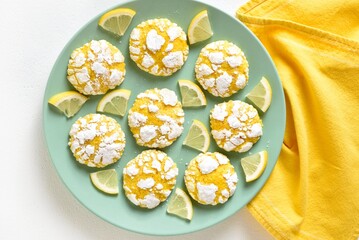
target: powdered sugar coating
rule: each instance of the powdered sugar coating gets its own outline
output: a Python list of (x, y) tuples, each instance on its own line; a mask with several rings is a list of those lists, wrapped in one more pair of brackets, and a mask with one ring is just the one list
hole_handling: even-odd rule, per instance
[(263, 133), (262, 121), (261, 120), (256, 109), (251, 105), (238, 100), (232, 101), (216, 104), (212, 110), (210, 116), (211, 133), (217, 144), (220, 147), (227, 151), (245, 152), (251, 149), (253, 145), (259, 140)]
[(246, 86), (248, 81), (248, 63), (244, 54), (236, 45), (227, 41), (217, 41), (209, 44), (203, 48), (197, 60), (195, 68), (196, 78), (204, 89), (208, 90), (212, 95), (222, 97), (228, 97), (235, 93)]
[[(68, 144), (74, 156), (77, 161), (90, 167), (96, 167), (101, 168), (118, 161), (124, 151), (125, 145), (125, 136), (119, 124), (114, 119), (101, 114), (90, 114), (78, 119), (72, 126), (69, 134), (70, 138)], [(136, 172), (132, 169), (132, 173)]]
[(133, 105), (129, 111), (128, 120), (131, 132), (132, 132), (136, 140), (137, 144), (152, 148), (163, 148), (172, 144), (183, 132), (184, 114), (181, 103), (179, 101), (174, 91), (165, 88), (161, 89), (154, 88), (156, 89), (150, 89), (138, 95)]
[(187, 38), (185, 32), (176, 24), (165, 18), (161, 18), (157, 19), (151, 19), (141, 23), (131, 32), (129, 44), (130, 56), (132, 60), (136, 62), (137, 66), (141, 69), (151, 74), (158, 76), (169, 76), (180, 69), (184, 64), (187, 59), (189, 50), (187, 42)]
[(223, 154), (216, 152), (212, 153), (208, 152), (206, 153), (202, 153), (193, 159), (189, 164), (185, 172), (184, 180), (188, 191), (191, 197), (198, 202), (205, 205), (216, 205), (220, 203), (222, 204), (226, 202), (230, 196), (234, 195), (238, 178), (236, 173), (228, 158)]
[(164, 152), (156, 150), (146, 150), (127, 163), (123, 170), (123, 188), (128, 199), (134, 204), (141, 207), (150, 209), (154, 208), (167, 199), (167, 198), (176, 184), (176, 178), (178, 174), (178, 168), (171, 158)]
[[(72, 85), (80, 92), (86, 95), (97, 95), (106, 93), (107, 91), (120, 85), (123, 81), (126, 73), (125, 68), (124, 58), (120, 50), (105, 40), (93, 40), (90, 42), (85, 44), (81, 47), (74, 50), (71, 55), (68, 65), (67, 74), (67, 78)], [(132, 51), (136, 51), (136, 49), (132, 49)]]

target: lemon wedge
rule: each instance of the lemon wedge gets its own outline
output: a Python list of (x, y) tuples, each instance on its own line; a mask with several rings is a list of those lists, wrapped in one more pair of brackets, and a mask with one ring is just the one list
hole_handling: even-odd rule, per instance
[(103, 28), (103, 29), (119, 36), (123, 36), (130, 24), (133, 18), (136, 13), (134, 10), (127, 8), (120, 8), (109, 11), (103, 15), (101, 17), (98, 23), (99, 26)]
[(188, 29), (188, 33), (189, 43), (192, 44), (206, 40), (210, 38), (213, 34), (213, 33), (209, 19), (207, 10), (203, 10), (194, 17), (191, 22)]
[(193, 208), (192, 203), (189, 197), (182, 189), (178, 188), (177, 187), (174, 194), (169, 201), (167, 209), (167, 213), (172, 214), (178, 216), (185, 219), (191, 220), (193, 216)]
[(105, 170), (94, 172), (95, 173), (90, 173), (90, 178), (95, 187), (100, 190), (106, 193), (111, 194), (118, 194), (119, 192), (118, 181), (118, 177), (117, 173), (115, 169), (107, 169), (109, 170)]
[(183, 107), (192, 107), (205, 106), (207, 103), (206, 98), (200, 87), (191, 81), (187, 80), (179, 80), (178, 83), (180, 88), (180, 92), (182, 97), (182, 103)]
[(48, 103), (52, 105), (62, 112), (63, 113), (69, 118), (73, 116), (80, 110), (82, 106), (88, 99), (87, 97), (75, 91), (65, 91), (67, 92), (62, 92), (55, 95), (51, 97), (48, 101)]
[(124, 116), (126, 112), (129, 98), (130, 98), (131, 92), (130, 90), (122, 89), (117, 89), (119, 90), (114, 90), (106, 94), (99, 102), (97, 108), (97, 112), (108, 113), (121, 116)]
[(248, 99), (263, 112), (267, 111), (271, 103), (272, 97), (272, 90), (270, 85), (268, 81), (265, 77), (262, 77), (262, 78), (258, 84), (247, 94), (246, 98)]
[(241, 165), (243, 169), (245, 174), (246, 182), (251, 182), (259, 178), (263, 173), (266, 167), (268, 159), (268, 155), (266, 150), (259, 152), (248, 156), (241, 159)]
[(183, 144), (187, 146), (202, 152), (206, 152), (209, 148), (210, 144), (210, 137), (208, 131), (206, 127), (202, 122), (198, 120), (194, 120), (184, 141)]

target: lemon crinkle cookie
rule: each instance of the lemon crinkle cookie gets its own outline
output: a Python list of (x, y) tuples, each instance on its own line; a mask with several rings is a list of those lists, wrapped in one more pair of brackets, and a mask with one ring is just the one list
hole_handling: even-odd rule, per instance
[(90, 167), (94, 167), (101, 168), (118, 161), (124, 151), (125, 145), (125, 135), (120, 126), (115, 119), (101, 114), (89, 114), (78, 119), (72, 126), (69, 134), (70, 138), (68, 144), (74, 156), (77, 161)]
[(86, 95), (97, 95), (106, 93), (109, 89), (113, 89), (122, 83), (126, 74), (125, 67), (124, 58), (120, 50), (105, 40), (92, 40), (91, 42), (87, 43), (81, 47), (74, 50), (68, 63), (67, 78), (72, 85), (80, 92)]
[(131, 32), (129, 44), (130, 57), (136, 63), (139, 68), (156, 76), (168, 76), (179, 70), (184, 64), (188, 56), (189, 49), (185, 32), (176, 24), (165, 18), (160, 18), (158, 19), (153, 19), (142, 22)]
[(128, 124), (138, 145), (154, 148), (163, 148), (172, 144), (183, 132), (184, 114), (181, 103), (179, 101), (174, 91), (165, 88), (161, 89), (154, 88), (156, 89), (150, 89), (138, 95), (133, 105), (129, 111), (128, 118)]
[(176, 178), (178, 174), (178, 168), (171, 158), (164, 152), (157, 150), (146, 150), (141, 153), (135, 158), (129, 162), (123, 170), (123, 186), (126, 195), (129, 200), (136, 205), (141, 207), (150, 209), (154, 208), (167, 199), (176, 183)]
[(216, 152), (212, 153), (209, 152), (205, 153), (201, 153), (190, 162), (185, 172), (184, 180), (188, 191), (191, 197), (198, 202), (205, 205), (216, 205), (220, 203), (223, 204), (234, 194), (238, 180), (237, 174), (236, 173), (228, 158), (223, 154)]
[(227, 151), (245, 152), (251, 149), (253, 145), (259, 140), (263, 133), (262, 126), (262, 121), (259, 116), (257, 110), (251, 105), (239, 100), (233, 101), (225, 102), (215, 105), (210, 114), (211, 133), (217, 144), (221, 148)]
[(224, 97), (228, 97), (235, 93), (246, 86), (248, 81), (248, 63), (244, 54), (239, 47), (232, 43), (227, 41), (217, 41), (207, 45), (202, 49), (196, 62), (195, 69), (196, 78), (203, 88), (215, 96)]

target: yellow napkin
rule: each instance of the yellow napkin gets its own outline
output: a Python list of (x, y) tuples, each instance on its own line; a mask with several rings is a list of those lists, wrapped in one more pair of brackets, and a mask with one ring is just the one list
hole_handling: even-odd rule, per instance
[(359, 0), (252, 0), (237, 11), (237, 17), (253, 31), (268, 50), (276, 65), (284, 88), (287, 107), (287, 122), (284, 142), (276, 167), (262, 190), (248, 206), (251, 213), (276, 239), (321, 239), (326, 240), (357, 239), (359, 235), (359, 41)]

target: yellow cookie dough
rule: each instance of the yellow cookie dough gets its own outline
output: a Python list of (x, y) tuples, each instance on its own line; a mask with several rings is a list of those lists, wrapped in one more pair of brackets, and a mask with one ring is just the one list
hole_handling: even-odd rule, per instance
[(68, 81), (80, 92), (86, 95), (96, 95), (105, 94), (109, 89), (113, 89), (118, 86), (123, 82), (126, 73), (125, 68), (124, 58), (120, 50), (105, 40), (92, 40), (91, 42), (87, 43), (81, 47), (74, 50), (68, 63), (67, 76)]
[(227, 151), (244, 152), (248, 151), (258, 141), (262, 135), (262, 121), (259, 116), (257, 110), (251, 105), (238, 100), (234, 101), (225, 102), (215, 105), (210, 114), (210, 119), (211, 133), (219, 147)]
[(145, 150), (135, 158), (129, 162), (123, 170), (123, 188), (128, 199), (134, 204), (141, 207), (150, 209), (154, 208), (167, 199), (176, 183), (176, 178), (178, 174), (178, 168), (171, 158), (161, 151), (157, 150)]
[(147, 72), (156, 76), (168, 76), (181, 69), (187, 59), (189, 50), (186, 34), (178, 25), (165, 18), (161, 18), (157, 19), (153, 19), (142, 22), (131, 32), (129, 44), (129, 50), (131, 59), (136, 63), (139, 68)]
[(84, 164), (90, 167), (94, 167), (101, 168), (118, 161), (123, 153), (125, 146), (125, 135), (120, 126), (115, 119), (101, 114), (89, 114), (78, 119), (72, 126), (69, 134), (70, 136), (68, 144), (75, 158), (79, 163)]
[(161, 89), (154, 88), (156, 89), (150, 89), (138, 95), (133, 105), (129, 111), (128, 118), (128, 123), (131, 131), (138, 145), (153, 148), (163, 148), (172, 144), (183, 132), (184, 114), (181, 103), (178, 100), (174, 91), (165, 88)]
[(203, 88), (213, 95), (221, 97), (228, 97), (235, 93), (246, 86), (248, 81), (248, 63), (244, 54), (239, 47), (232, 43), (227, 41), (217, 41), (209, 44), (202, 49), (196, 62), (195, 69), (196, 78)]
[(220, 203), (223, 204), (234, 194), (238, 178), (236, 173), (228, 158), (223, 154), (216, 152), (212, 153), (208, 152), (206, 153), (201, 153), (190, 162), (185, 172), (184, 180), (188, 191), (191, 197), (199, 203), (206, 205), (216, 205)]

